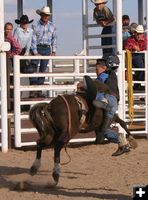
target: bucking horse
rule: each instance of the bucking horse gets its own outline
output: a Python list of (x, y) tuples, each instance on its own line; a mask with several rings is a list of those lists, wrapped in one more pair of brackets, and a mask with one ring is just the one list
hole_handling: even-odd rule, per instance
[[(37, 149), (36, 158), (31, 167), (30, 170), (31, 175), (35, 175), (40, 167), (41, 163), (41, 153), (44, 148), (49, 146), (54, 148), (54, 166), (52, 176), (56, 184), (58, 183), (60, 175), (60, 153), (62, 148), (67, 146), (71, 138), (73, 138), (78, 132), (82, 132), (95, 131), (96, 135), (100, 134), (99, 133), (99, 128), (101, 125), (103, 118), (104, 109), (100, 107), (101, 108), (96, 108), (92, 106), (88, 105), (83, 93), (79, 92), (75, 94), (59, 95), (51, 100), (50, 103), (39, 103), (34, 105), (30, 110), (29, 116), (34, 126), (37, 130), (40, 138), (37, 142)], [(127, 136), (132, 140), (134, 140), (131, 135), (127, 127), (125, 122), (121, 119), (120, 119), (118, 115), (114, 115), (114, 121), (120, 124), (124, 128), (127, 133)], [(86, 122), (90, 125), (90, 129), (85, 130), (85, 126)], [(121, 139), (121, 143), (125, 141), (126, 139), (122, 133)]]

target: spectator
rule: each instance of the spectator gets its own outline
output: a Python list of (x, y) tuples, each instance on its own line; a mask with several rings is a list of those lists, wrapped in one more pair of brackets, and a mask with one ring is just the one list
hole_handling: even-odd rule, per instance
[[(134, 53), (136, 52), (143, 51), (147, 49), (147, 39), (145, 34), (143, 33), (145, 32), (143, 27), (142, 25), (138, 25), (135, 30), (132, 36), (127, 39), (124, 49), (126, 50), (127, 49), (133, 52), (132, 57), (132, 63), (134, 68), (144, 68), (145, 63), (144, 62), (144, 55), (141, 53)], [(143, 71), (137, 72), (139, 71), (135, 72), (134, 80), (143, 81), (144, 81), (144, 73)], [(142, 89), (140, 84), (135, 84), (134, 90), (135, 89)]]
[(19, 55), (21, 53), (21, 49), (20, 45), (13, 36), (12, 31), (13, 33), (13, 27), (12, 23), (8, 22), (7, 22), (4, 27), (5, 35), (5, 41), (9, 42), (10, 44), (10, 51), (7, 52), (7, 54), (9, 61), (9, 68), (11, 73), (13, 70), (13, 56), (15, 55)]
[(29, 20), (28, 16), (26, 15), (22, 15), (20, 19), (16, 19), (15, 22), (15, 23), (21, 25), (15, 29), (14, 32), (14, 36), (20, 44), (22, 49), (21, 55), (29, 55), (30, 53), (30, 49), (32, 36), (32, 32), (33, 32), (31, 28), (28, 27), (31, 22), (32, 24), (33, 20)]
[[(37, 9), (36, 12), (40, 17), (39, 22), (38, 20), (37, 24), (33, 24), (32, 29), (33, 27), (33, 36), (32, 41), (31, 48), (33, 55), (38, 56), (36, 55), (48, 56), (55, 55), (56, 53), (56, 31), (54, 26), (52, 22), (49, 21), (49, 18), (51, 14), (50, 9), (49, 7), (42, 7), (41, 9)], [(39, 72), (45, 72), (47, 68), (48, 60), (36, 60), (32, 61), (32, 64), (36, 66), (36, 71), (39, 64)], [(30, 84), (33, 85), (40, 85), (44, 84), (45, 78), (46, 77), (32, 77), (34, 78), (30, 78)], [(33, 93), (29, 96), (32, 97), (36, 97), (36, 96), (40, 97), (44, 97), (44, 96), (41, 91), (37, 91), (39, 92), (35, 94)]]
[(123, 15), (122, 18), (122, 22), (123, 28), (127, 28), (125, 29), (129, 30), (130, 21), (130, 17), (127, 15)]
[(128, 37), (130, 37), (130, 19), (128, 15), (123, 15), (122, 18), (122, 25), (123, 39), (123, 47), (124, 45), (124, 44)]
[[(107, 0), (97, 0), (93, 1), (96, 7), (94, 9), (93, 15), (94, 19), (97, 23), (98, 24), (103, 27), (103, 29), (101, 33), (102, 34), (101, 43), (102, 46), (111, 45), (113, 44), (113, 40), (112, 37), (103, 37), (103, 35), (108, 34), (112, 34), (113, 32), (113, 26), (110, 24), (113, 22), (115, 22), (115, 19), (113, 14), (110, 9), (106, 6), (105, 5), (107, 2)], [(105, 48), (104, 46), (103, 51), (103, 56), (109, 55), (113, 53), (113, 48)]]
[(12, 34), (13, 30), (13, 26), (12, 23), (8, 22), (7, 22), (4, 27), (5, 35), (5, 41), (9, 42), (10, 44), (10, 49), (11, 50), (7, 51), (7, 88), (8, 104), (8, 109), (9, 111), (13, 111), (13, 101), (11, 102), (10, 98), (13, 98), (13, 91), (14, 90), (10, 89), (10, 85), (13, 85), (13, 76), (9, 76), (11, 75), (9, 74), (13, 72), (13, 57), (14, 55), (18, 55), (20, 54), (22, 49), (21, 48), (19, 44), (13, 36)]
[[(33, 20), (29, 20), (28, 16), (26, 15), (22, 15), (20, 19), (16, 19), (15, 22), (15, 23), (21, 25), (15, 29), (14, 32), (14, 36), (19, 43), (22, 49), (22, 51), (20, 55), (23, 55), (28, 56), (30, 54), (30, 50), (32, 37), (32, 32), (33, 32), (31, 28), (28, 27), (31, 22), (32, 24)], [(21, 68), (20, 71), (23, 72), (24, 72), (24, 68), (26, 67), (26, 62), (25, 60), (21, 60), (20, 64)]]

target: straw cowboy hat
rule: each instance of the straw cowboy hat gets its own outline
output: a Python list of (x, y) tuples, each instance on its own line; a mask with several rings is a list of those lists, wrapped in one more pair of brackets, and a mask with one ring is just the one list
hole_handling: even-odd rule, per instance
[(29, 24), (33, 22), (34, 20), (33, 19), (29, 21), (29, 19), (27, 15), (22, 15), (20, 19), (21, 20), (17, 19), (15, 21), (16, 24), (22, 24), (20, 23), (25, 24)]
[(107, 3), (107, 0), (91, 0), (94, 4), (98, 4)]
[(143, 25), (139, 25), (135, 28), (135, 32), (140, 33), (144, 33), (145, 32), (144, 29)]
[(37, 9), (36, 12), (36, 13), (40, 15), (43, 14), (47, 15), (51, 15), (50, 8), (46, 6), (47, 7), (42, 7), (41, 9)]

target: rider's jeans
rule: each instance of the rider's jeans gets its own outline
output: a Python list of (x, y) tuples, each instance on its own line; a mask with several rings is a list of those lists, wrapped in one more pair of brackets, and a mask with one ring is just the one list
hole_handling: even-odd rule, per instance
[(115, 96), (108, 94), (102, 93), (98, 93), (96, 97), (96, 99), (102, 101), (103, 98), (106, 98), (108, 102), (108, 104), (106, 108), (105, 115), (110, 118), (114, 118), (113, 117), (118, 108), (118, 104), (117, 99)]
[(112, 129), (108, 129), (105, 131), (105, 135), (104, 133), (105, 138), (106, 138), (111, 142), (119, 144), (118, 134), (114, 131)]

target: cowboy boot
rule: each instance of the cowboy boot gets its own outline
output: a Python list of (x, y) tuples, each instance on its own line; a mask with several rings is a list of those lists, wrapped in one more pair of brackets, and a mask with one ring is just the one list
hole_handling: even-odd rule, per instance
[(106, 130), (107, 130), (111, 123), (112, 119), (106, 116), (105, 117), (103, 120), (103, 124), (101, 126), (100, 131), (97, 131), (96, 136), (95, 144), (99, 144), (103, 143), (105, 136), (104, 135)]
[(130, 148), (128, 144), (121, 146), (119, 145), (117, 150), (111, 155), (114, 156), (118, 156), (123, 154), (124, 153), (128, 153), (130, 150)]

